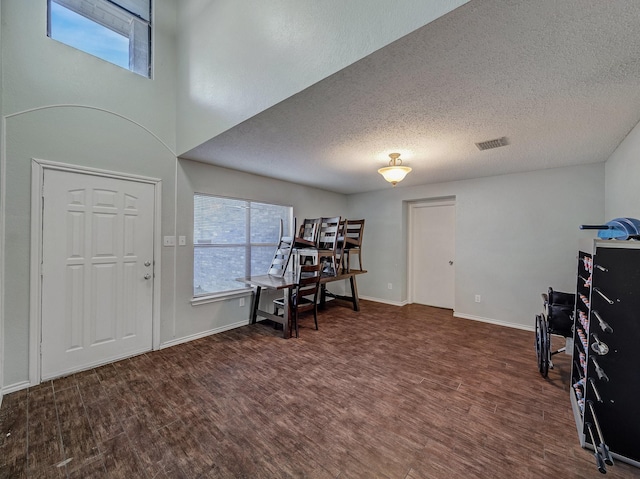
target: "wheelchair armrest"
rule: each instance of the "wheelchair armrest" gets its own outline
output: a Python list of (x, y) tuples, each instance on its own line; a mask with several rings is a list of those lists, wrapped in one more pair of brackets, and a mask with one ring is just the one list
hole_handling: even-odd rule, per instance
[(547, 293), (542, 293), (541, 295), (543, 302), (544, 305), (546, 306), (549, 302), (549, 297)]
[(549, 295), (546, 293), (542, 293), (541, 295), (543, 302), (543, 317), (547, 320), (548, 320), (549, 314)]

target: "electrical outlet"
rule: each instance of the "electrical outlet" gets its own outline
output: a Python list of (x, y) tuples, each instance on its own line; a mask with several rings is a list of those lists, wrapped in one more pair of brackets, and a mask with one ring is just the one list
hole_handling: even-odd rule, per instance
[(245, 298), (239, 298), (239, 305), (240, 307), (244, 307), (245, 305)]
[(475, 295), (475, 301), (476, 303), (480, 303), (481, 301), (481, 295), (477, 295), (479, 294)]
[(392, 290), (392, 283), (388, 283), (388, 289), (391, 290)]

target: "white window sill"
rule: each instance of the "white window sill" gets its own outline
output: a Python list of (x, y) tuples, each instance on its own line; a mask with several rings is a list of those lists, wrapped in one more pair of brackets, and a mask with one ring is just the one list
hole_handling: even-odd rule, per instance
[(216, 302), (229, 300), (238, 298), (245, 297), (252, 295), (254, 290), (248, 287), (244, 289), (231, 292), (218, 293), (205, 296), (192, 297), (191, 301), (191, 305), (194, 306)]

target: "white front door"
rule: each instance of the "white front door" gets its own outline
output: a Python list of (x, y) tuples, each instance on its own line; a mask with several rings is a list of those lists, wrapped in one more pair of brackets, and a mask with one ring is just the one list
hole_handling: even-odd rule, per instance
[(432, 306), (454, 309), (455, 267), (455, 208), (454, 204), (436, 205), (425, 203), (410, 206), (411, 236), (410, 250), (412, 297), (413, 302)]
[(152, 349), (152, 340), (154, 200), (154, 184), (114, 178), (46, 169), (44, 173), (44, 187), (42, 273), (41, 379), (49, 379), (126, 357)]

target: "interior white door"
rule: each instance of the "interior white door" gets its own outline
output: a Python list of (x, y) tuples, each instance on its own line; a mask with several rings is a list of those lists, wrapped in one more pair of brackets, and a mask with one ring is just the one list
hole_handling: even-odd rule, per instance
[(412, 298), (413, 302), (433, 306), (454, 309), (455, 267), (455, 208), (454, 204), (446, 205), (432, 205), (425, 203), (412, 206), (411, 211), (411, 270)]
[(153, 261), (154, 184), (65, 171), (45, 170), (44, 179), (42, 277), (41, 378), (48, 379), (85, 369), (152, 349)]

